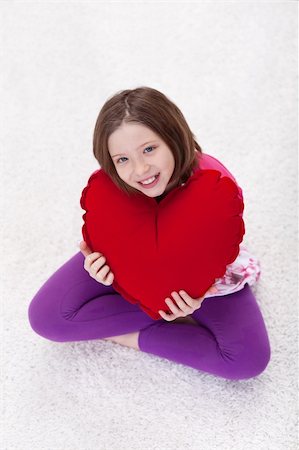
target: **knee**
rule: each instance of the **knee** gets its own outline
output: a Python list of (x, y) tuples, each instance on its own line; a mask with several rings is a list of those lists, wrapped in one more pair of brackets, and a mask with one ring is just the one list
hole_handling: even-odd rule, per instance
[(225, 378), (232, 380), (244, 380), (257, 377), (264, 372), (270, 361), (271, 357), (271, 350), (270, 345), (268, 340), (261, 345), (255, 345), (254, 348), (244, 354), (240, 355), (234, 359), (234, 361), (229, 364), (228, 373)]
[(259, 349), (255, 355), (250, 358), (248, 362), (249, 362), (248, 367), (245, 371), (244, 375), (241, 379), (246, 379), (253, 378), (258, 376), (262, 373), (264, 372), (270, 361), (271, 357), (271, 352), (270, 345), (265, 344), (262, 348)]
[(62, 341), (62, 339), (59, 339), (59, 336), (57, 332), (57, 320), (55, 321), (53, 310), (51, 311), (43, 303), (42, 298), (36, 295), (31, 301), (29, 305), (28, 312), (28, 317), (29, 323), (34, 332), (46, 339), (58, 342)]

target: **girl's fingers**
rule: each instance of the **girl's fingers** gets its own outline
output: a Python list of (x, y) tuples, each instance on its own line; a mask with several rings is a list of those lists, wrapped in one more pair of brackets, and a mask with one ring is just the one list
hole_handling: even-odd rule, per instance
[(90, 248), (87, 245), (85, 241), (80, 241), (79, 246), (81, 251), (85, 257), (84, 264), (84, 269), (89, 272), (90, 275), (95, 279), (105, 285), (112, 285), (114, 278), (114, 274), (110, 271), (110, 267), (107, 265), (105, 265), (106, 260), (105, 256), (98, 252), (91, 252)]
[(184, 301), (177, 292), (172, 292), (171, 294), (175, 301), (175, 304), (172, 300), (168, 299), (169, 301), (166, 302), (169, 307), (174, 314), (180, 316), (178, 317), (182, 317), (182, 312), (186, 314), (187, 316), (190, 312), (190, 308)]
[(110, 271), (106, 277), (107, 278), (99, 280), (100, 282), (106, 286), (111, 285), (113, 282), (114, 278), (114, 274)]
[(180, 289), (179, 293), (182, 298), (189, 307), (194, 308), (197, 304), (198, 303), (197, 300), (194, 299), (189, 296), (185, 291), (181, 290)]
[(98, 258), (102, 256), (100, 253), (95, 252), (90, 254), (85, 257), (84, 266), (85, 270), (89, 271), (91, 267), (91, 266)]
[[(164, 310), (159, 310), (159, 313), (164, 320), (168, 321), (172, 321), (180, 317), (185, 317), (189, 314), (190, 314), (194, 311), (194, 307), (189, 306), (189, 308), (184, 301), (177, 292), (172, 292), (171, 294), (175, 300), (175, 303), (172, 299), (168, 298), (165, 299), (165, 302), (173, 314), (168, 314), (163, 311)], [(189, 297), (189, 301), (193, 301), (194, 300)], [(176, 303), (180, 306), (178, 307), (177, 305), (176, 307)], [(191, 312), (190, 310), (191, 307)]]
[(107, 284), (111, 285), (113, 282), (114, 278), (114, 274), (110, 271), (105, 281), (106, 281)]
[(105, 263), (106, 262), (106, 258), (102, 255), (101, 255), (93, 262), (90, 268), (90, 271), (95, 274), (98, 272)]
[(160, 315), (163, 319), (167, 320), (165, 317), (165, 312), (162, 310), (160, 310), (158, 311)]
[(165, 300), (165, 304), (166, 303), (168, 307), (174, 315), (178, 315), (179, 311), (179, 310), (174, 304), (170, 298), (166, 298)]
[(169, 321), (175, 320), (176, 316), (175, 318), (173, 315), (169, 315), (162, 310), (159, 310), (159, 313), (164, 320)]
[(104, 280), (106, 276), (110, 270), (110, 267), (107, 265), (106, 265), (96, 274), (96, 278), (97, 277), (103, 280)]

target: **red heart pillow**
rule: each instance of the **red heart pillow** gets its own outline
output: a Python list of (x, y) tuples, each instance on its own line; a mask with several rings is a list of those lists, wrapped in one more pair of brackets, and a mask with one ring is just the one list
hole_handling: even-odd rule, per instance
[(185, 184), (172, 190), (159, 203), (154, 199), (142, 193), (129, 196), (118, 188), (103, 170), (99, 169), (91, 175), (87, 185), (82, 192), (80, 205), (87, 212), (82, 216), (85, 223), (82, 228), (83, 237), (93, 252), (97, 251), (103, 253), (114, 276), (113, 288), (131, 303), (138, 303), (141, 309), (154, 319), (161, 319), (158, 309), (170, 312), (165, 302), (165, 298), (170, 296), (172, 291), (184, 290), (193, 298), (201, 297), (216, 280), (224, 275), (227, 265), (233, 262), (239, 254), (239, 245), (242, 241), (245, 229), (242, 217), (244, 205), (235, 182), (228, 177), (221, 177), (221, 172), (217, 170), (205, 170), (197, 169)]

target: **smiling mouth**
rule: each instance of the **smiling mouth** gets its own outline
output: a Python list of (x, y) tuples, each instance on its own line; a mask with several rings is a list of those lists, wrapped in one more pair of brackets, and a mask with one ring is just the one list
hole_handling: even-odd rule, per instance
[(143, 182), (138, 182), (140, 185), (147, 188), (147, 187), (151, 187), (156, 184), (157, 184), (159, 177), (160, 173), (158, 173), (158, 174), (154, 176), (149, 178)]

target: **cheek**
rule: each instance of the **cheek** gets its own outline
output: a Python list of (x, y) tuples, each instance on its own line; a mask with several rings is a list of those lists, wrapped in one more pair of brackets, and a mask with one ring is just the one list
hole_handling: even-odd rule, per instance
[(116, 168), (119, 177), (124, 181), (127, 181), (129, 177), (128, 169), (127, 171), (124, 167), (122, 170), (117, 170)]
[(170, 176), (173, 174), (175, 166), (174, 165), (174, 161), (171, 159), (167, 161), (167, 165), (168, 173)]

